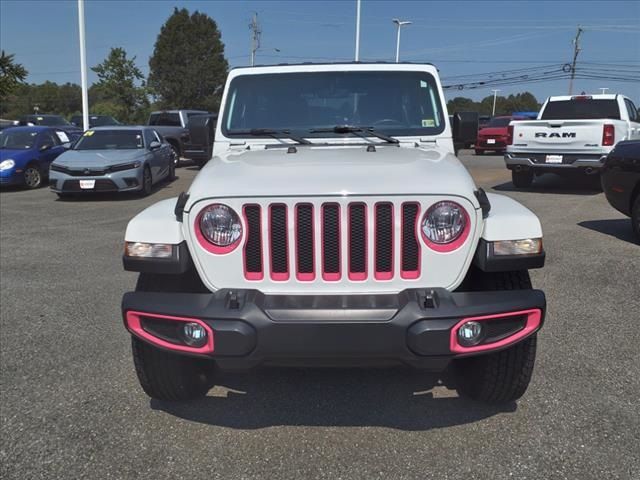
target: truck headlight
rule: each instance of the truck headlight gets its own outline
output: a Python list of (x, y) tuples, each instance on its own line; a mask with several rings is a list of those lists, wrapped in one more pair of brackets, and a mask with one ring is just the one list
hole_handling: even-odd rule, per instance
[(452, 201), (440, 201), (431, 206), (424, 215), (421, 225), (421, 230), (425, 241), (429, 246), (438, 250), (443, 250), (437, 247), (449, 246), (444, 250), (451, 250), (459, 245), (452, 245), (455, 241), (461, 238), (468, 233), (469, 223), (469, 219), (467, 214), (463, 207)]
[(207, 245), (200, 242), (204, 247), (215, 253), (227, 253), (235, 248), (240, 241), (242, 234), (242, 225), (239, 217), (233, 209), (223, 204), (212, 204), (203, 209), (198, 216), (196, 223), (196, 233), (201, 241), (201, 237), (216, 248), (207, 248)]
[(491, 249), (490, 254), (497, 256), (524, 255), (539, 254), (542, 250), (542, 238), (529, 238), (529, 239), (498, 241), (491, 242), (490, 247)]
[(0, 163), (0, 169), (1, 171), (8, 170), (14, 167), (15, 165), (15, 161), (12, 159), (7, 159), (1, 162)]

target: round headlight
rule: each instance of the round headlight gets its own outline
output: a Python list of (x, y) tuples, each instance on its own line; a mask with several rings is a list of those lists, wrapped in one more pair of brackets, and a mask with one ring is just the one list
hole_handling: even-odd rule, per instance
[(216, 247), (233, 247), (239, 242), (242, 234), (242, 225), (238, 216), (234, 210), (227, 206), (222, 204), (212, 204), (202, 210), (199, 216), (199, 227), (202, 234), (205, 239)]
[(431, 206), (424, 215), (421, 226), (422, 232), (427, 240), (437, 245), (445, 245), (455, 241), (460, 237), (465, 230), (468, 221), (466, 213), (460, 205), (450, 201), (441, 201)]

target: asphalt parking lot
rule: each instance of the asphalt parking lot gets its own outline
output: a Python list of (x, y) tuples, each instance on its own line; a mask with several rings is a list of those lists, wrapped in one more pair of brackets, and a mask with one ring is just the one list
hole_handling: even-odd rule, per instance
[(556, 177), (543, 178), (527, 191), (514, 191), (500, 156), (476, 157), (465, 152), (462, 157), (480, 187), (517, 198), (542, 218), (548, 266), (531, 274), (535, 286), (546, 290), (549, 307), (546, 324), (539, 337), (537, 365), (531, 387), (520, 402), (502, 408), (488, 407), (461, 399), (435, 376), (408, 370), (268, 370), (224, 378), (205, 400), (179, 405), (150, 401), (139, 387), (132, 365), (128, 332), (123, 329), (119, 306), (122, 293), (134, 287), (135, 274), (124, 272), (121, 263), (122, 243), (126, 222), (144, 207), (185, 190), (197, 171), (191, 167), (178, 169), (176, 182), (159, 185), (149, 198), (103, 196), (84, 200), (60, 201), (49, 190), (0, 192), (1, 416), (0, 474), (3, 479), (62, 478), (328, 478), (400, 478), (640, 479), (639, 351), (640, 333), (640, 246), (633, 243), (629, 220), (611, 208), (593, 180), (567, 182)]

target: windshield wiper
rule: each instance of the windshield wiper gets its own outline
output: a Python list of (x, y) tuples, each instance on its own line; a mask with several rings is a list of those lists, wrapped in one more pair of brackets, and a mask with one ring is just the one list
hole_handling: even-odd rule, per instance
[(299, 144), (308, 145), (312, 145), (312, 142), (304, 138), (297, 135), (293, 134), (287, 129), (280, 130), (264, 128), (256, 128), (248, 130), (237, 130), (227, 132), (233, 135), (267, 136), (277, 139), (281, 139), (284, 135), (284, 137), (292, 140)]
[(340, 134), (347, 133), (352, 133), (360, 137), (365, 139), (369, 136), (373, 136), (393, 144), (398, 144), (399, 140), (395, 138), (376, 131), (374, 127), (347, 125), (337, 125), (331, 128), (312, 129), (309, 133), (336, 133)]

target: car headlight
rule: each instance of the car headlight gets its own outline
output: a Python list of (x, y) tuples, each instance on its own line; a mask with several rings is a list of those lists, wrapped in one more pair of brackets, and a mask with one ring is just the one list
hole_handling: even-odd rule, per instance
[[(196, 232), (201, 234), (204, 239), (212, 245), (218, 248), (208, 249), (216, 253), (225, 253), (234, 249), (240, 241), (242, 234), (242, 225), (239, 217), (233, 209), (223, 204), (212, 204), (203, 209), (198, 216), (197, 221)], [(207, 244), (202, 245), (207, 249)]]
[(7, 170), (13, 168), (15, 165), (15, 161), (12, 159), (7, 159), (1, 162), (0, 163), (0, 170)]
[(106, 171), (114, 172), (127, 170), (132, 169), (138, 168), (143, 164), (139, 161), (138, 161), (130, 163), (115, 165), (107, 168)]
[(426, 212), (422, 220), (421, 227), (422, 233), (426, 243), (436, 247), (443, 246), (451, 244), (461, 237), (467, 230), (469, 222), (468, 216), (466, 212), (461, 206), (454, 202), (448, 201), (440, 201), (431, 206)]

